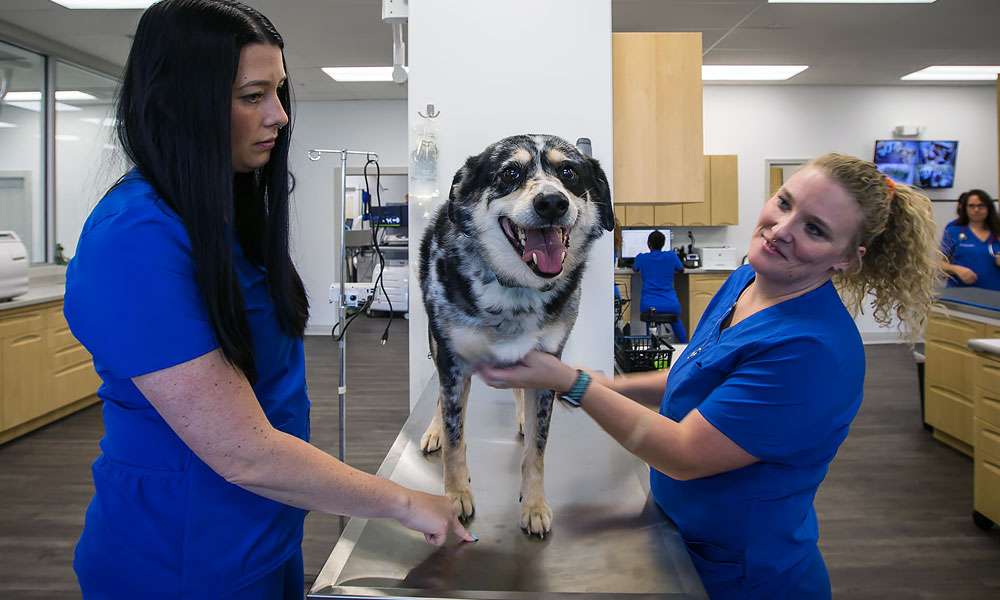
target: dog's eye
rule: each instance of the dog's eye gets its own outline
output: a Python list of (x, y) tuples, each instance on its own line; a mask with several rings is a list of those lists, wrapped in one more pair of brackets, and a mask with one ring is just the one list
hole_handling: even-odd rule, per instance
[(560, 168), (559, 174), (561, 178), (565, 181), (569, 183), (574, 183), (578, 180), (578, 176), (576, 172), (572, 167), (568, 166), (564, 166)]
[(499, 177), (500, 182), (505, 185), (514, 185), (521, 179), (521, 170), (517, 167), (512, 166), (506, 168), (500, 172)]

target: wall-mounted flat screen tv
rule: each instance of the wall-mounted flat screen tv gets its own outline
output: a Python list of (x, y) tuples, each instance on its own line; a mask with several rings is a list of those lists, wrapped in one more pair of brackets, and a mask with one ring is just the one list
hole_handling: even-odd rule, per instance
[(949, 141), (939, 140), (876, 140), (874, 163), (880, 170), (897, 182), (928, 189), (950, 188), (954, 186), (958, 142), (953, 140)]

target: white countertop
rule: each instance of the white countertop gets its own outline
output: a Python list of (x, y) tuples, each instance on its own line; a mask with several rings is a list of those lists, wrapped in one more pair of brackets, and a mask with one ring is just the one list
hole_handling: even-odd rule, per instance
[(1000, 339), (978, 338), (980, 339), (970, 339), (968, 342), (968, 347), (975, 351), (989, 354), (1000, 357)]
[(27, 292), (10, 300), (0, 302), (0, 312), (4, 311), (63, 299), (65, 290), (65, 275), (66, 267), (57, 265), (42, 265), (29, 268), (29, 288)]
[[(685, 274), (727, 274), (735, 271), (736, 267), (732, 268), (719, 268), (705, 269), (707, 268), (689, 269), (685, 268), (683, 272)], [(638, 275), (638, 273), (631, 269), (625, 268), (615, 268), (614, 273), (616, 275)]]
[(734, 272), (737, 268), (703, 268), (691, 269), (685, 268), (683, 272), (686, 274), (726, 274)]
[(28, 292), (11, 300), (5, 301), (0, 301), (0, 312), (7, 310), (49, 302), (63, 299), (65, 288), (65, 282), (53, 283), (48, 283), (30, 284)]

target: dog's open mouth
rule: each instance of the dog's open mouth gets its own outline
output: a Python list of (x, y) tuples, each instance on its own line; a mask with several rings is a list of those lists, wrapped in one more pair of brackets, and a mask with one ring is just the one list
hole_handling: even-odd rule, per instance
[(533, 229), (519, 227), (508, 218), (500, 217), (499, 222), (508, 240), (514, 249), (537, 275), (547, 278), (555, 277), (561, 273), (567, 254), (570, 232), (569, 227), (553, 227)]

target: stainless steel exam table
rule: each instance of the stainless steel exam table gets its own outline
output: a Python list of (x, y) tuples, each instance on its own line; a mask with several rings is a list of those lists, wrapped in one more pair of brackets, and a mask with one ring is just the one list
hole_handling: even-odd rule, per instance
[[(554, 513), (553, 530), (543, 540), (525, 535), (519, 527), (520, 506), (518, 502), (522, 443), (517, 434), (511, 392), (489, 389), (474, 377), (465, 428), (476, 513), (468, 528), (481, 539), (476, 543), (459, 543), (453, 538), (441, 549), (427, 544), (421, 535), (389, 520), (350, 519), (319, 576), (308, 598), (433, 598), (489, 600), (548, 599), (682, 599), (707, 597), (677, 530), (653, 502), (649, 494), (648, 467), (619, 446), (581, 411), (558, 406), (553, 417), (545, 460), (546, 494)], [(419, 451), (420, 438), (436, 407), (437, 385), (435, 377), (427, 387), (377, 473), (400, 484), (433, 493), (444, 493), (440, 452), (426, 457)]]

